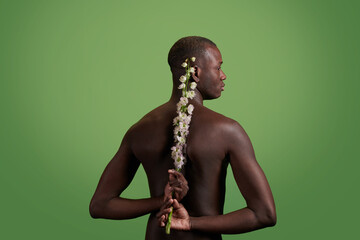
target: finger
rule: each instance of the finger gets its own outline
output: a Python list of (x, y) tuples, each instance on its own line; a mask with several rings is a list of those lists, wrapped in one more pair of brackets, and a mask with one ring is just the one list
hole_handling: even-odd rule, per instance
[(185, 180), (186, 182), (186, 180), (182, 173), (181, 173), (177, 171), (173, 170), (169, 172), (171, 173), (169, 174), (174, 174), (172, 175), (176, 176), (177, 179), (180, 179), (184, 181)]
[(171, 197), (169, 200), (168, 198), (168, 202), (167, 200), (161, 207), (160, 210), (162, 210), (168, 208), (172, 205), (173, 201), (173, 200)]
[(176, 191), (175, 192), (179, 193), (183, 192), (183, 189), (179, 187), (174, 187), (172, 188)]
[(173, 207), (176, 209), (180, 208), (180, 204), (179, 203), (175, 198), (173, 202)]
[(164, 215), (162, 215), (159, 219), (159, 221), (158, 222), (161, 227), (164, 227), (166, 223), (166, 220)]
[(176, 198), (179, 202), (182, 198), (182, 195), (177, 192), (175, 192), (175, 200)]
[(173, 200), (171, 197), (163, 206), (163, 208), (167, 208), (171, 207), (172, 203), (173, 205)]
[(181, 179), (179, 175), (178, 175), (176, 171), (172, 171), (174, 172), (169, 173), (169, 180), (173, 180), (172, 181), (176, 180)]
[(160, 219), (161, 219), (162, 222), (166, 222), (168, 217), (168, 214), (164, 215), (162, 215)]
[(169, 211), (167, 210), (171, 208), (173, 203), (173, 199), (171, 199), (171, 201), (165, 204), (160, 208), (159, 213), (160, 214), (164, 211)]
[(164, 215), (163, 215), (159, 217), (158, 216), (158, 221), (159, 225), (160, 225), (164, 218)]
[(165, 209), (161, 211), (157, 214), (157, 218), (161, 218), (161, 216), (166, 216), (164, 217), (166, 222), (166, 219), (167, 221), (168, 215), (171, 211), (171, 208), (166, 208), (168, 209)]
[(161, 219), (160, 224), (161, 227), (165, 227), (166, 220), (164, 215), (163, 217), (162, 215)]
[(169, 176), (169, 178), (170, 182), (175, 181), (180, 181), (185, 183), (186, 184), (187, 184), (187, 180), (185, 178), (180, 172), (174, 171), (170, 171)]
[(166, 215), (164, 216), (167, 217), (165, 216), (171, 212), (171, 208), (166, 208), (161, 210), (156, 214), (157, 219), (158, 217), (159, 219), (162, 215)]
[(178, 172), (174, 169), (168, 169), (168, 173), (170, 174), (171, 173)]
[(161, 222), (162, 224), (161, 225), (165, 226), (168, 220), (167, 220), (169, 215), (167, 213), (165, 216), (164, 214)]
[(180, 180), (176, 180), (174, 181), (169, 181), (170, 187), (175, 187), (188, 188), (188, 184)]
[(169, 181), (171, 185), (171, 182), (177, 181), (177, 177), (173, 174), (170, 173), (169, 176)]
[[(163, 203), (164, 205), (164, 203), (170, 201), (168, 200), (172, 199), (172, 195), (171, 194), (169, 195), (163, 196), (165, 197)], [(171, 192), (173, 192), (173, 188), (171, 188)]]
[(169, 190), (171, 188), (170, 183), (171, 182), (168, 182), (165, 187), (166, 190)]
[(177, 180), (171, 180), (170, 182), (169, 180), (170, 187), (175, 187), (173, 186), (178, 187), (183, 185), (185, 184), (181, 181)]
[(187, 180), (182, 176), (184, 175), (177, 176), (179, 175), (170, 174), (169, 177), (169, 181), (170, 185), (171, 185), (177, 182), (181, 182), (183, 185), (187, 185), (188, 184)]

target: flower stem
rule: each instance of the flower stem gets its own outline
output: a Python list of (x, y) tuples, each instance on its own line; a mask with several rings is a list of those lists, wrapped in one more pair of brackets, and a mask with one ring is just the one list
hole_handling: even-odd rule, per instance
[[(173, 208), (171, 205), (171, 210), (168, 217), (168, 222), (167, 222), (165, 230), (166, 230), (166, 234), (170, 235), (168, 234), (170, 234), (171, 222), (173, 212)], [(174, 192), (172, 192), (172, 197), (174, 197)], [(179, 171), (178, 168), (177, 171)]]
[(171, 212), (170, 212), (168, 217), (168, 221), (166, 225), (166, 234), (168, 234), (169, 236), (171, 227), (171, 222), (173, 211), (173, 207), (171, 207)]

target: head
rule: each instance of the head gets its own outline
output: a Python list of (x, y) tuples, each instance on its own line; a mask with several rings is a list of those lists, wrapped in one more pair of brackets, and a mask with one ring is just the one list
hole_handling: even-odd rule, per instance
[(196, 93), (201, 95), (203, 99), (212, 99), (220, 97), (224, 85), (223, 81), (227, 78), (221, 68), (222, 60), (222, 56), (215, 43), (206, 38), (195, 36), (180, 38), (171, 48), (168, 56), (168, 60), (173, 76), (174, 86), (178, 86), (180, 76), (184, 74), (185, 70), (181, 65), (185, 58), (196, 57), (196, 61), (190, 64), (195, 68), (195, 72), (191, 76), (191, 81), (195, 81), (197, 84)]

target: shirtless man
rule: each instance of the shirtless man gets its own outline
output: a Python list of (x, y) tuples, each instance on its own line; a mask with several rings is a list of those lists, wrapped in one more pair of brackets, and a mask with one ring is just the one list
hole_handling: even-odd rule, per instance
[[(276, 225), (276, 214), (273, 196), (266, 178), (255, 157), (252, 145), (244, 129), (235, 121), (213, 111), (203, 106), (203, 100), (219, 98), (224, 89), (226, 76), (221, 68), (222, 60), (221, 53), (213, 42), (205, 38), (199, 37), (186, 37), (177, 41), (169, 52), (168, 60), (173, 76), (173, 88), (170, 100), (147, 114), (138, 122), (131, 127), (125, 135), (119, 149), (104, 171), (90, 205), (91, 217), (98, 218), (123, 219), (133, 218), (150, 213), (146, 234), (146, 239), (150, 240), (169, 239), (222, 239), (220, 234), (236, 234)], [(191, 80), (197, 83), (195, 99), (188, 101), (195, 106), (187, 139), (187, 160), (181, 174), (168, 170), (174, 168), (170, 149), (173, 144), (173, 119), (176, 115), (176, 106), (182, 91), (178, 89), (180, 76), (186, 72), (180, 65), (185, 59), (196, 56), (196, 60), (192, 65), (196, 70), (191, 76)], [(247, 207), (223, 215), (223, 210), (225, 194), (225, 179), (229, 163), (232, 170), (239, 189), (247, 203)], [(131, 182), (140, 164), (142, 164), (147, 175), (151, 198), (134, 200), (121, 198), (121, 194)], [(174, 208), (170, 235), (165, 234), (165, 226), (171, 204)], [(176, 192), (174, 200), (171, 196), (171, 191)]]

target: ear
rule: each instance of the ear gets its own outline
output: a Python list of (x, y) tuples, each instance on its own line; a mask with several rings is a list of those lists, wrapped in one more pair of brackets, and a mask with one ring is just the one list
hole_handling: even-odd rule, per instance
[(200, 80), (199, 75), (200, 77), (201, 72), (201, 68), (200, 68), (196, 65), (192, 67), (196, 68), (195, 69), (195, 70), (192, 74), (191, 72), (191, 77), (193, 78), (196, 83), (198, 83)]

